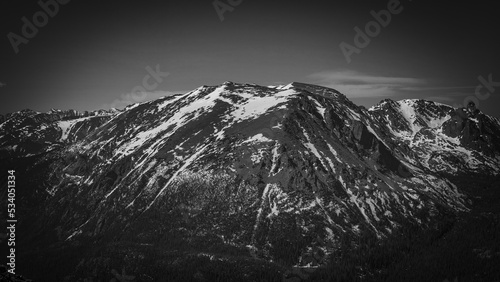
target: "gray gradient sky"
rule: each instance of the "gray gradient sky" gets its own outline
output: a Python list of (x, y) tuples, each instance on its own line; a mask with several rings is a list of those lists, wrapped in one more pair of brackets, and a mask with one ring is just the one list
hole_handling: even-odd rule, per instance
[[(500, 42), (498, 38), (499, 16), (491, 1), (457, 2), (445, 4), (422, 1), (400, 0), (401, 13), (392, 15), (389, 23), (358, 53), (352, 54), (348, 63), (339, 45), (343, 42), (354, 46), (355, 26), (363, 30), (373, 18), (369, 11), (387, 9), (388, 1), (256, 1), (244, 0), (231, 11), (224, 12), (221, 20), (211, 0), (207, 1), (89, 1), (73, 0), (59, 8), (27, 43), (20, 43), (17, 55), (7, 35), (12, 32), (22, 37), (23, 16), (33, 23), (33, 16), (43, 8), (35, 1), (8, 1), (1, 3), (0, 78), (1, 114), (28, 108), (44, 112), (52, 108), (86, 110), (108, 108), (112, 105), (121, 107), (138, 99), (131, 93), (134, 87), (143, 85), (143, 80), (149, 73), (147, 67), (170, 73), (157, 82), (152, 78), (146, 81), (150, 84), (146, 100), (173, 93), (181, 93), (205, 85), (216, 85), (228, 80), (266, 85), (286, 84), (293, 81), (317, 84), (332, 87), (344, 93), (355, 103), (369, 107), (384, 99), (423, 98), (451, 105), (462, 104), (466, 97), (474, 94), (480, 75), (486, 80), (500, 81)], [(488, 88), (480, 88), (479, 108), (485, 113), (499, 117), (500, 82), (486, 100)], [(230, 4), (231, 0), (218, 0)]]

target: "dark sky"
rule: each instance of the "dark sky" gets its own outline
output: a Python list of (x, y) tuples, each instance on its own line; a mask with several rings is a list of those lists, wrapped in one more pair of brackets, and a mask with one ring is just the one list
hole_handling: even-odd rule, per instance
[[(324, 85), (341, 91), (357, 104), (369, 107), (384, 99), (422, 98), (456, 106), (473, 97), (483, 112), (499, 117), (500, 95), (500, 64), (499, 12), (493, 1), (439, 3), (415, 0), (389, 1), (296, 1), (217, 0), (220, 5), (234, 5), (220, 17), (212, 1), (92, 1), (72, 0), (65, 4), (58, 4), (58, 10), (43, 24), (43, 10), (39, 3), (57, 2), (46, 0), (36, 1), (4, 0), (1, 5), (0, 76), (1, 114), (27, 108), (44, 112), (52, 108), (86, 110), (114, 107), (121, 108), (126, 104), (155, 98), (172, 93), (182, 93), (204, 85), (214, 85), (229, 81), (270, 85), (287, 84), (294, 81)], [(374, 20), (370, 12), (385, 10), (392, 4), (397, 6), (399, 13), (391, 14), (391, 20), (377, 31), (372, 24), (370, 42), (350, 55), (350, 64), (340, 47), (342, 42), (355, 47), (355, 26), (362, 30)], [(32, 24), (36, 18), (39, 24), (38, 32), (22, 43), (18, 40), (23, 34), (23, 16)], [(481, 84), (479, 77), (493, 81), (492, 86), (480, 88), (479, 94), (475, 95), (476, 86)], [(140, 86), (147, 88), (147, 95), (133, 95), (133, 90)], [(148, 74), (156, 69), (162, 73), (157, 80)], [(13, 35), (18, 46), (17, 54), (11, 42)]]

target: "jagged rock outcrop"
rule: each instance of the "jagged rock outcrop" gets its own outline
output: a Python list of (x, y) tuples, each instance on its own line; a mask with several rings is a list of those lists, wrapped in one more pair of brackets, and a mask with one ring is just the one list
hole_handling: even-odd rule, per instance
[(27, 109), (18, 112), (7, 114), (6, 119), (0, 125), (0, 129), (3, 133), (0, 137), (0, 158), (16, 157), (36, 155), (45, 153), (56, 148), (61, 148), (65, 144), (71, 143), (82, 139), (101, 126), (119, 112), (115, 110), (103, 111), (105, 110), (81, 113), (74, 110), (63, 111), (54, 109), (46, 113), (37, 112)]

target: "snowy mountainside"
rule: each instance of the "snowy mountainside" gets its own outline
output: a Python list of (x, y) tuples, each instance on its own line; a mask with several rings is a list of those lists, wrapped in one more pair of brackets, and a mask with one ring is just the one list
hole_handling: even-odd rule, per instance
[[(422, 100), (384, 101), (368, 110), (353, 103), (336, 90), (302, 83), (266, 87), (253, 84), (226, 83), (215, 86), (202, 86), (190, 92), (133, 105), (123, 110), (86, 116), (76, 115), (66, 118), (26, 111), (7, 118), (0, 126), (1, 155), (33, 176), (34, 182), (30, 189), (43, 196), (30, 201), (38, 202), (36, 219), (29, 228), (45, 232), (52, 243), (80, 244), (95, 240), (103, 244), (125, 238), (144, 244), (152, 244), (174, 235), (187, 238), (202, 236), (204, 242), (216, 242), (244, 250), (249, 256), (286, 265), (316, 266), (324, 264), (327, 258), (338, 246), (340, 238), (348, 235), (354, 238), (367, 233), (382, 239), (408, 224), (417, 224), (425, 228), (442, 214), (468, 212), (470, 201), (457, 182), (446, 175), (497, 175), (500, 167), (500, 126), (497, 119), (484, 115), (465, 120), (456, 119), (453, 107)], [(194, 239), (186, 244), (197, 247)], [(29, 166), (22, 165), (29, 158)]]
[(106, 111), (102, 110), (98, 111), (80, 113), (74, 110), (62, 111), (53, 109), (46, 113), (42, 113), (29, 110), (24, 110), (13, 113), (7, 114), (0, 125), (0, 157), (18, 157), (32, 155), (37, 155), (60, 147), (64, 144), (73, 142), (82, 138), (99, 127), (113, 115), (119, 111), (113, 109)]
[(385, 130), (398, 145), (397, 150), (404, 154), (412, 166), (417, 170), (452, 173), (468, 173), (473, 172), (487, 174), (498, 174), (500, 169), (498, 156), (500, 152), (499, 128), (497, 119), (481, 113), (475, 117), (464, 120), (458, 116), (455, 109), (449, 106), (425, 100), (406, 100), (396, 101), (386, 100), (368, 110), (376, 120), (385, 125)]

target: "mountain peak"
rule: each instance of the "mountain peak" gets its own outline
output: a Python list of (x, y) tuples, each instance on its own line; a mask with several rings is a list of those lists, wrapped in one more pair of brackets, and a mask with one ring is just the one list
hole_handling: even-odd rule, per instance
[[(271, 261), (287, 261), (287, 265), (318, 266), (328, 261), (322, 257), (312, 262), (316, 246), (324, 253), (335, 253), (341, 238), (389, 237), (408, 225), (431, 226), (439, 215), (469, 211), (469, 200), (458, 179), (500, 174), (500, 122), (486, 117), (461, 119), (452, 108), (423, 100), (385, 100), (367, 112), (334, 89), (298, 82), (272, 87), (226, 82), (220, 85), (200, 87), (187, 93), (146, 102), (119, 112), (93, 111), (103, 115), (67, 116), (62, 112), (19, 115), (0, 124), (0, 159), (6, 160), (6, 167), (16, 167), (16, 178), (34, 180), (17, 194), (26, 203), (35, 203), (40, 207), (25, 228), (29, 235), (36, 229), (57, 246), (62, 242), (90, 249), (96, 242), (114, 252), (118, 244), (143, 246), (189, 246), (189, 250), (205, 253), (231, 246), (231, 252), (252, 253), (251, 257)], [(26, 236), (25, 249), (37, 249), (40, 236)], [(99, 252), (89, 252), (87, 265), (95, 265), (94, 253), (101, 257)], [(175, 238), (176, 244), (158, 242)], [(301, 249), (290, 253), (290, 245)], [(78, 259), (70, 269), (77, 269)]]

